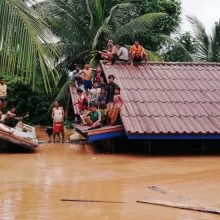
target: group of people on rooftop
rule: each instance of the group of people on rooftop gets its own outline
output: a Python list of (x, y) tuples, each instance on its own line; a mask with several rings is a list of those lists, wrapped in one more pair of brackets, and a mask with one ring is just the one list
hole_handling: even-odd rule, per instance
[[(74, 71), (69, 71), (69, 80), (74, 83), (77, 88), (78, 99), (76, 103), (72, 104), (77, 105), (78, 113), (77, 118), (77, 122), (82, 124), (86, 126), (87, 130), (89, 130), (101, 127), (103, 125), (116, 125), (120, 118), (118, 117), (123, 103), (120, 93), (120, 87), (114, 82), (115, 76), (110, 74), (106, 79), (101, 66), (99, 65), (96, 69), (92, 69), (89, 64), (85, 64), (84, 68), (82, 70), (79, 65), (76, 65)], [(107, 49), (102, 51), (98, 51), (100, 58), (109, 64), (114, 64), (115, 61), (130, 62), (132, 66), (134, 62), (147, 61), (148, 56), (143, 47), (139, 43), (138, 41), (135, 41), (129, 52), (125, 45), (121, 43), (114, 45), (112, 40), (109, 40), (107, 44)], [(55, 142), (56, 134), (62, 133), (62, 139), (64, 142), (64, 132), (63, 128), (64, 116), (64, 109), (60, 105), (60, 104), (57, 100), (52, 111), (53, 125), (53, 138)]]
[(107, 47), (107, 49), (102, 51), (97, 52), (100, 54), (102, 60), (104, 60), (108, 61), (109, 64), (113, 64), (115, 61), (130, 62), (132, 66), (133, 65), (135, 60), (137, 62), (144, 61), (146, 64), (148, 57), (148, 56), (146, 52), (142, 46), (140, 45), (138, 41), (134, 41), (134, 43), (131, 47), (129, 53), (128, 50), (123, 43), (121, 43), (114, 45), (112, 40), (108, 40)]
[(114, 75), (109, 75), (107, 81), (105, 78), (101, 66), (99, 66), (93, 71), (89, 64), (86, 64), (82, 70), (77, 66), (74, 72), (70, 75), (71, 81), (73, 81), (77, 88), (78, 99), (77, 103), (73, 103), (77, 106), (79, 114), (78, 119), (82, 124), (87, 125), (89, 130), (100, 127), (104, 124), (115, 125), (122, 105), (122, 99), (120, 95), (120, 89), (118, 85), (114, 81), (115, 78)]

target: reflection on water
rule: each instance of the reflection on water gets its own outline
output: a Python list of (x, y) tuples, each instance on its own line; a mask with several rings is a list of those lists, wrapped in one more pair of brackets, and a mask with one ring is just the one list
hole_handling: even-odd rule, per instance
[[(176, 219), (180, 220), (191, 219), (219, 219), (218, 216), (207, 214), (169, 208), (157, 207), (149, 205), (137, 204), (135, 200), (147, 199), (156, 199), (198, 205), (213, 208), (220, 208), (220, 157), (161, 157), (156, 158), (119, 155), (92, 154), (90, 150), (85, 150), (82, 146), (66, 144), (44, 144), (39, 147), (35, 154), (0, 154), (0, 219), (7, 220), (22, 219), (20, 220), (39, 219), (73, 219), (82, 220), (86, 219), (99, 220), (136, 219), (140, 220), (151, 219)], [(62, 198), (121, 201), (126, 202), (125, 204), (86, 203), (60, 202)], [(148, 186), (156, 185), (166, 190), (166, 194), (149, 189)]]

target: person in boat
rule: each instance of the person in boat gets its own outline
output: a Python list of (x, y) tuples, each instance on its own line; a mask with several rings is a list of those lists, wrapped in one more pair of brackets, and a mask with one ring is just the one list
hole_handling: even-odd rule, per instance
[(119, 87), (114, 81), (115, 78), (114, 75), (109, 75), (108, 78), (108, 83), (106, 87), (107, 97), (107, 103), (108, 101), (107, 108), (107, 112), (108, 112), (112, 109), (113, 105), (114, 96), (115, 90), (118, 86)]
[(0, 112), (0, 123), (3, 124), (5, 123), (6, 115), (7, 114), (3, 114), (1, 110)]
[(59, 135), (61, 132), (62, 140), (63, 144), (64, 142), (64, 110), (62, 106), (60, 106), (60, 102), (59, 101), (55, 101), (54, 106), (52, 110), (53, 127), (53, 140), (55, 144), (56, 139), (56, 135), (60, 136)]
[(3, 77), (0, 77), (0, 111), (4, 111), (3, 110), (6, 106), (7, 89), (7, 85), (6, 85)]
[(93, 87), (89, 92), (89, 97), (88, 95), (89, 101), (89, 106), (90, 104), (95, 102), (96, 104), (98, 101), (98, 100), (101, 90), (101, 88), (99, 88), (99, 83), (96, 81), (93, 82)]
[(89, 64), (86, 64), (82, 72), (83, 72), (84, 76), (83, 78), (83, 82), (84, 88), (86, 93), (88, 93), (88, 92), (92, 87), (92, 80), (91, 82), (92, 74), (92, 69)]
[(97, 104), (95, 103), (91, 103), (89, 110), (85, 115), (83, 118), (83, 124), (89, 126), (88, 130), (97, 128), (101, 127), (101, 114), (99, 110), (97, 110)]
[(111, 65), (113, 62), (114, 57), (117, 53), (117, 47), (114, 45), (112, 40), (108, 40), (107, 49), (108, 50), (99, 51), (99, 52), (101, 55), (101, 59), (104, 60), (110, 61), (109, 62)]
[(144, 60), (146, 64), (147, 60), (147, 54), (144, 49), (139, 43), (138, 41), (135, 41), (133, 46), (130, 49), (130, 57), (131, 65), (133, 65), (134, 61), (135, 60), (139, 62), (143, 60)]
[(117, 53), (117, 60), (119, 61), (128, 62), (129, 58), (129, 54), (128, 50), (123, 43), (119, 43), (119, 49)]
[(5, 125), (9, 126), (10, 127), (15, 127), (17, 123), (21, 118), (16, 117), (16, 108), (11, 108), (6, 114), (5, 121)]
[(13, 134), (15, 130), (16, 129), (6, 126), (5, 125), (6, 114), (3, 114), (0, 110), (0, 130), (6, 132), (10, 134)]
[(110, 120), (111, 125), (114, 126), (116, 121), (121, 109), (123, 103), (120, 93), (120, 89), (118, 86), (116, 89), (115, 87), (114, 96), (114, 100), (112, 109), (108, 112), (108, 116)]

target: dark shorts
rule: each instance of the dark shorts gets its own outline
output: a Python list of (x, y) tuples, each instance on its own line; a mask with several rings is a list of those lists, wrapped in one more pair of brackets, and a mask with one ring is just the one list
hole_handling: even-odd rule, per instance
[(85, 91), (87, 91), (91, 89), (92, 88), (92, 84), (91, 80), (85, 80), (83, 81), (84, 83), (84, 87)]

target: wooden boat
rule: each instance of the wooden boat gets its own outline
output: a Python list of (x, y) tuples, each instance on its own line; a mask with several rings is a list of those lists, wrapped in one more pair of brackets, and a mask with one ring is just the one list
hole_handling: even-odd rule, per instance
[(26, 124), (24, 124), (21, 122), (20, 122), (15, 126), (17, 127), (13, 128), (7, 126), (3, 124), (0, 124), (0, 140), (3, 140), (0, 142), (6, 142), (10, 147), (10, 143), (14, 144), (14, 145), (22, 147), (28, 149), (32, 151), (38, 146), (38, 141), (36, 137), (35, 128)]

